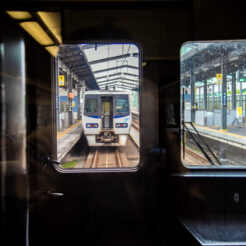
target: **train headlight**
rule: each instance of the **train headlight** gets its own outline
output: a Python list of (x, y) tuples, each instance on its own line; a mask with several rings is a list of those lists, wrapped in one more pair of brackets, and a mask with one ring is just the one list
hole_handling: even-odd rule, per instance
[(128, 127), (128, 123), (116, 123), (115, 126), (117, 128), (127, 128)]
[(86, 128), (98, 128), (98, 124), (96, 123), (87, 123), (86, 126)]

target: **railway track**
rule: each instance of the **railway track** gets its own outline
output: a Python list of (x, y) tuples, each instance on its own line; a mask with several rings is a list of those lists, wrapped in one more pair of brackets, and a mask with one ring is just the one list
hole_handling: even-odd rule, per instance
[(99, 147), (97, 148), (93, 148), (90, 152), (85, 163), (84, 168), (115, 168), (128, 167), (129, 165), (128, 160), (124, 151), (117, 147)]
[[(210, 164), (206, 158), (201, 156), (202, 155), (199, 155), (193, 151), (187, 148), (185, 148), (185, 160), (186, 159), (190, 159), (189, 160), (189, 161), (195, 164), (198, 164), (196, 163), (194, 162), (197, 161), (198, 161), (205, 165), (210, 165)], [(188, 154), (188, 155), (190, 157), (187, 158), (186, 154), (187, 155)], [(191, 157), (193, 158), (191, 159), (192, 158), (188, 158)]]
[[(139, 153), (133, 153), (129, 154), (129, 149), (128, 152), (128, 157), (126, 154), (126, 148), (128, 147), (115, 147), (111, 146), (113, 147), (95, 147), (90, 148), (90, 151), (88, 156), (84, 165), (84, 168), (117, 168), (130, 167), (135, 165), (135, 162), (138, 162), (139, 158)], [(138, 119), (134, 118), (133, 117), (132, 124), (132, 125), (135, 130), (135, 132), (139, 132), (139, 123)], [(132, 144), (134, 144), (133, 148), (134, 150), (135, 146), (139, 149), (139, 145), (135, 138), (130, 133), (129, 135), (129, 139)]]

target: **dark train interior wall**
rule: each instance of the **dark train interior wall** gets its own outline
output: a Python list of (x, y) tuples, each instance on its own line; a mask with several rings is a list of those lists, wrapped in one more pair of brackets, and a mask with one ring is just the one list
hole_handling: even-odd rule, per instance
[[(234, 5), (230, 2), (206, 0), (194, 1), (147, 2), (121, 3), (81, 3), (30, 2), (5, 4), (1, 12), (1, 43), (6, 45), (6, 52), (11, 52), (7, 47), (24, 41), (25, 45), (26, 97), (27, 165), (20, 173), (18, 165), (15, 170), (1, 168), (1, 181), (7, 189), (1, 191), (3, 245), (68, 245), (142, 245), (179, 245), (187, 243), (191, 245), (199, 245), (179, 221), (180, 216), (196, 221), (207, 220), (212, 221), (216, 218), (235, 218), (245, 216), (245, 178), (221, 177), (194, 177), (182, 175), (189, 173), (180, 161), (180, 112), (179, 53), (181, 44), (189, 40), (242, 39), (246, 38), (246, 33), (243, 9), (240, 4)], [(47, 155), (51, 156), (54, 152), (54, 119), (52, 107), (54, 107), (54, 96), (52, 87), (53, 61), (47, 51), (22, 31), (14, 21), (4, 14), (5, 9), (14, 7), (18, 9), (28, 9), (33, 10), (42, 9), (61, 10), (63, 18), (63, 37), (65, 42), (105, 40), (130, 40), (139, 44), (143, 52), (143, 61), (147, 63), (143, 68), (142, 114), (143, 118), (143, 165), (137, 172), (125, 173), (95, 173), (69, 174), (59, 173), (51, 166), (42, 164), (42, 158)], [(23, 60), (17, 56), (9, 57), (9, 61), (1, 56), (1, 82), (6, 81), (7, 67), (6, 62), (11, 63), (11, 69), (18, 69)], [(171, 104), (174, 109), (175, 115), (175, 124), (168, 122), (167, 112)], [(235, 192), (239, 192), (241, 199), (239, 203), (235, 203), (233, 196)], [(64, 193), (62, 197), (49, 196), (50, 191)], [(3, 101), (3, 89), (1, 87), (1, 105)]]
[(24, 43), (24, 38), (22, 34), (14, 24), (5, 19), (5, 16), (1, 14), (0, 21), (0, 36), (1, 48), (0, 65), (1, 97), (1, 119), (1, 154), (1, 178), (1, 210), (0, 214), (1, 220), (1, 244), (6, 245), (12, 245), (17, 242), (21, 242), (21, 245), (25, 245), (26, 238), (28, 202), (28, 186), (26, 158), (26, 154), (24, 153), (26, 140), (25, 135), (26, 126), (25, 109), (25, 103), (23, 100), (25, 92), (25, 76), (23, 62), (25, 60)]

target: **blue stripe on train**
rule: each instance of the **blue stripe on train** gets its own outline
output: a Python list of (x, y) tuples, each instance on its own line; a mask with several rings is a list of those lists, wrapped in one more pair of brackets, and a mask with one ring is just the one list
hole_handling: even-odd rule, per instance
[(122, 115), (118, 116), (114, 116), (114, 118), (121, 118), (129, 116), (127, 115)]
[(86, 117), (88, 117), (98, 119), (101, 117), (99, 116), (90, 116), (86, 115)]
[[(101, 117), (97, 115), (95, 116), (88, 116), (89, 115), (85, 116), (88, 117), (97, 119), (101, 118)], [(118, 116), (114, 116), (114, 118), (121, 118), (129, 116), (127, 115), (122, 115)]]

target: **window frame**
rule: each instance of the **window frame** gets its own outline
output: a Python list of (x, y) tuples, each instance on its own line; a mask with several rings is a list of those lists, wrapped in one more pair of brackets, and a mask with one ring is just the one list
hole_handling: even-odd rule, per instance
[[(139, 120), (140, 124), (139, 135), (139, 163), (134, 167), (127, 167), (121, 168), (123, 167), (113, 168), (76, 168), (72, 169), (68, 168), (66, 169), (54, 163), (51, 165), (53, 169), (59, 173), (64, 174), (70, 174), (93, 173), (133, 173), (137, 172), (143, 168), (144, 164), (144, 150), (143, 141), (144, 137), (143, 124), (142, 100), (143, 92), (143, 49), (141, 44), (135, 41), (131, 40), (107, 40), (106, 43), (115, 44), (129, 44), (133, 45), (137, 47), (139, 52), (138, 60), (139, 68), (139, 93), (138, 97), (139, 107)], [(52, 113), (54, 121), (54, 124), (52, 124), (53, 134), (53, 144), (54, 148), (53, 149), (51, 158), (55, 156), (57, 158), (57, 139), (56, 141), (57, 127), (56, 123), (57, 119), (56, 107), (57, 99), (56, 95), (57, 85), (57, 76), (56, 67), (57, 57), (51, 57), (52, 63), (52, 68), (51, 75), (52, 73), (51, 84), (53, 97), (52, 104)], [(65, 42), (61, 45), (70, 45), (72, 44), (76, 45), (85, 43), (89, 44), (93, 44), (104, 43), (103, 41), (93, 40), (88, 41), (88, 40), (84, 41), (78, 40), (71, 40), (73, 41)], [(130, 110), (130, 99), (129, 97), (128, 105)], [(84, 110), (84, 104), (83, 106), (83, 112)]]
[[(180, 127), (179, 125), (180, 131), (180, 135), (179, 133), (180, 139), (179, 143), (180, 149), (179, 147), (180, 153), (180, 161), (179, 165), (183, 165), (181, 166), (186, 169), (178, 172), (174, 171), (171, 175), (171, 176), (176, 177), (188, 177), (192, 178), (201, 177), (232, 178), (236, 177), (237, 178), (244, 177), (245, 179), (246, 175), (246, 166), (225, 166), (227, 165), (221, 166), (211, 166), (188, 165), (184, 164), (181, 151), (182, 149), (182, 142), (181, 144), (182, 136), (182, 127), (183, 129), (182, 122), (184, 113), (183, 109), (182, 100), (184, 99), (181, 99), (182, 95), (182, 91), (181, 72), (180, 73), (180, 82), (179, 86), (180, 90), (179, 98), (180, 102)], [(222, 40), (194, 41), (190, 41), (183, 43), (180, 47), (180, 55), (181, 53), (181, 48), (187, 44), (196, 43), (209, 43), (214, 44), (218, 43), (241, 42), (245, 42), (246, 45), (246, 39), (244, 40), (240, 39), (242, 40)], [(182, 67), (181, 69), (182, 64), (181, 55), (180, 56), (180, 71), (182, 71)]]

